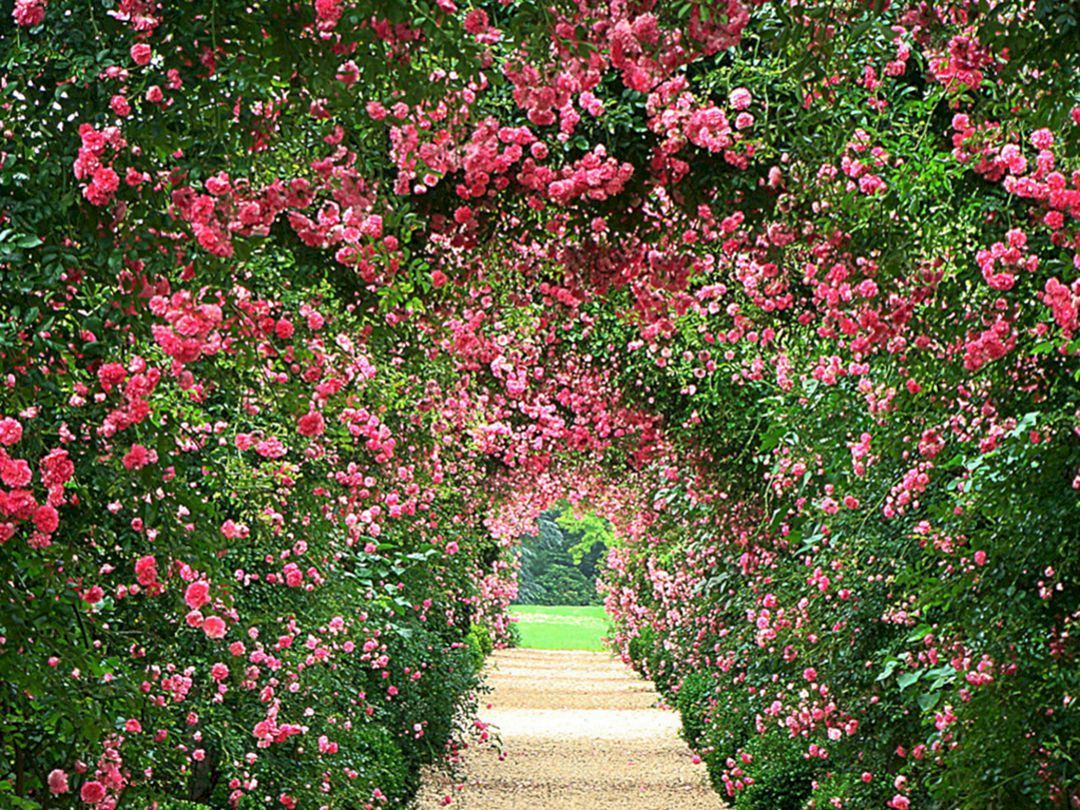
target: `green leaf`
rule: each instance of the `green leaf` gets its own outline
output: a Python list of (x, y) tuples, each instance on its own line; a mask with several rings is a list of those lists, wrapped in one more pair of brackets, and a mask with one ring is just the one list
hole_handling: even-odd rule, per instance
[(920, 678), (922, 674), (921, 670), (905, 672), (898, 676), (897, 681), (901, 691), (903, 691), (917, 682)]

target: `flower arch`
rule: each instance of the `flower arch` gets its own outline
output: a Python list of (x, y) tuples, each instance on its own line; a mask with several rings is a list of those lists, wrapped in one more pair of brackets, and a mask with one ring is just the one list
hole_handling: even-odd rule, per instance
[(1066, 2), (516, 2), (317, 0), (313, 3), (18, 0), (1, 4), (0, 145), (0, 708), (11, 730), (0, 744), (0, 797), (17, 807), (157, 805), (178, 797), (216, 807), (380, 807), (407, 801), (420, 763), (457, 754), (482, 661), (514, 586), (506, 545), (552, 500), (566, 495), (610, 518), (620, 532), (603, 581), (621, 652), (679, 705), (687, 734), (736, 808), (770, 806), (777, 790), (808, 807), (1070, 806), (1076, 802), (1076, 512), (1080, 181), (1077, 23)]

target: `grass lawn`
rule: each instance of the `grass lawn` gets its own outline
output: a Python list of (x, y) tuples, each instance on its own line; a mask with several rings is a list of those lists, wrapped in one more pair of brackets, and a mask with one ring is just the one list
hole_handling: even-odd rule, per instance
[(590, 650), (601, 651), (606, 649), (600, 639), (608, 632), (608, 622), (602, 606), (560, 606), (516, 605), (511, 607), (511, 615), (516, 617), (521, 636), (520, 647), (538, 649)]

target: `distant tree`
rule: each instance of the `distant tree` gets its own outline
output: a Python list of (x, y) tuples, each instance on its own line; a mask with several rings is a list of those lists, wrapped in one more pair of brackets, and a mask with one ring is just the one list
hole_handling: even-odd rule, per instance
[(577, 519), (567, 510), (557, 508), (543, 513), (537, 522), (536, 535), (526, 535), (521, 538), (518, 602), (524, 604), (561, 605), (582, 605), (595, 604), (600, 601), (595, 586), (598, 564), (610, 541), (611, 532), (606, 521), (594, 514)]

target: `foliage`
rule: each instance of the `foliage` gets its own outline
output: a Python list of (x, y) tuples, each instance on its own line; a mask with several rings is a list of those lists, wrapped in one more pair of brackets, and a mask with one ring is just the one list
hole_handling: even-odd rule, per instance
[(517, 570), (518, 590), (517, 602), (521, 604), (546, 605), (586, 605), (599, 603), (595, 582), (597, 572), (595, 567), (605, 546), (594, 548), (595, 543), (602, 542), (604, 525), (600, 518), (593, 518), (596, 524), (570, 519), (566, 520), (568, 513), (548, 512), (537, 519), (537, 534), (523, 536), (519, 541), (520, 562)]

